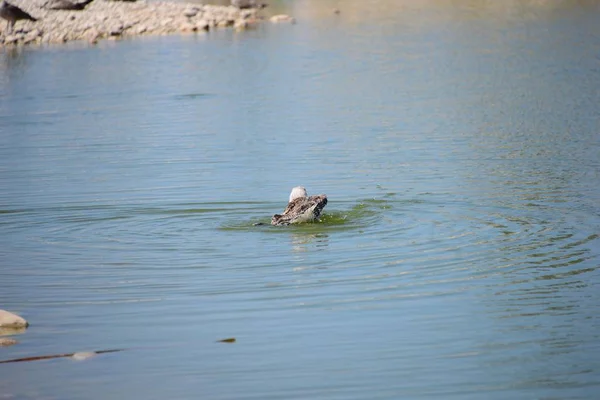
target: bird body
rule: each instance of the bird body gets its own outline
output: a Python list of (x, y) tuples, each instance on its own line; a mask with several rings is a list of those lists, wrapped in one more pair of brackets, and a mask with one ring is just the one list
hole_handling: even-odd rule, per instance
[(300, 223), (313, 222), (317, 220), (327, 203), (327, 196), (323, 194), (319, 195), (308, 196), (304, 187), (296, 187), (292, 189), (289, 202), (286, 208), (282, 214), (275, 214), (272, 218), (271, 225), (287, 225)]
[(94, 0), (86, 0), (80, 3), (74, 3), (68, 0), (57, 0), (48, 8), (52, 10), (66, 10), (79, 11), (85, 9), (86, 6), (90, 4)]
[(7, 20), (7, 29), (11, 32), (15, 23), (20, 20), (24, 20), (37, 21), (37, 19), (33, 17), (29, 14), (18, 7), (11, 4), (4, 0), (0, 5), (0, 18)]

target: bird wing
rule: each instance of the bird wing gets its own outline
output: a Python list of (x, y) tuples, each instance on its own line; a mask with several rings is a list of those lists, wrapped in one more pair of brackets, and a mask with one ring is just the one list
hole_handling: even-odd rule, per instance
[(310, 208), (310, 204), (308, 202), (308, 198), (302, 197), (295, 199), (288, 203), (287, 207), (286, 208), (282, 214), (283, 216), (291, 214), (295, 214), (300, 213)]
[(318, 217), (321, 211), (327, 203), (327, 199), (326, 195), (316, 195), (306, 198), (298, 198), (289, 203), (288, 204), (282, 215), (285, 216), (290, 214), (295, 215), (300, 215), (304, 213), (311, 208), (315, 207), (315, 217)]

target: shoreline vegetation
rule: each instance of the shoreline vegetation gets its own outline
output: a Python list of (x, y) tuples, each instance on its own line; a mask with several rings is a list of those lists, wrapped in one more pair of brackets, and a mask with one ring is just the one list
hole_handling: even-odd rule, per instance
[[(233, 6), (206, 5), (193, 3), (163, 1), (159, 2), (149, 2), (145, 0), (132, 1), (94, 0), (82, 10), (58, 10), (50, 8), (62, 0), (13, 0), (9, 3), (18, 7), (38, 21), (18, 20), (10, 30), (6, 19), (0, 19), (0, 47), (26, 45), (64, 43), (71, 41), (87, 41), (93, 44), (105, 39), (111, 40), (142, 35), (161, 35), (181, 33), (204, 33), (216, 28), (232, 28), (238, 30), (252, 29), (265, 20), (257, 9), (239, 9)], [(277, 15), (270, 18), (271, 22), (284, 22), (295, 23), (294, 19), (286, 15)]]

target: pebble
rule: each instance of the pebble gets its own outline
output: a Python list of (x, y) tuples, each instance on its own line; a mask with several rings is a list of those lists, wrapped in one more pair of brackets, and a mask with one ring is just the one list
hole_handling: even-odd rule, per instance
[[(49, 10), (41, 6), (48, 0), (10, 0), (15, 5), (37, 18), (38, 22), (26, 21), (17, 21), (12, 31), (8, 34), (5, 20), (0, 21), (0, 47), (31, 44), (63, 43), (69, 41), (83, 40), (96, 44), (99, 40), (141, 35), (161, 35), (169, 33), (198, 32), (207, 31), (213, 28), (226, 28), (233, 27), (237, 30), (243, 30), (255, 25), (258, 20), (256, 10), (240, 10), (231, 6), (203, 5), (202, 4), (171, 1), (148, 2), (144, 0), (134, 2), (122, 1), (95, 0), (82, 11)], [(279, 15), (274, 22), (291, 22), (295, 21), (292, 17)]]
[(17, 344), (18, 342), (17, 340), (9, 338), (6, 338), (0, 337), (0, 347), (9, 346)]

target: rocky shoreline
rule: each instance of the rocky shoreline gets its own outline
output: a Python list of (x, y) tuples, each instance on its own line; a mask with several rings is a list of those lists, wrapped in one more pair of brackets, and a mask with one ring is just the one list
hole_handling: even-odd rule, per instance
[[(12, 31), (8, 31), (6, 21), (0, 19), (0, 47), (20, 45), (60, 43), (83, 40), (94, 43), (104, 39), (113, 39), (142, 35), (158, 35), (180, 33), (206, 32), (213, 29), (230, 27), (241, 30), (254, 27), (263, 20), (254, 9), (239, 9), (235, 7), (176, 2), (149, 2), (142, 0), (131, 2), (96, 0), (80, 11), (53, 10), (45, 8), (46, 0), (13, 0), (9, 2), (32, 15), (37, 21), (17, 21)], [(272, 22), (294, 22), (293, 18), (286, 16), (273, 16)]]

